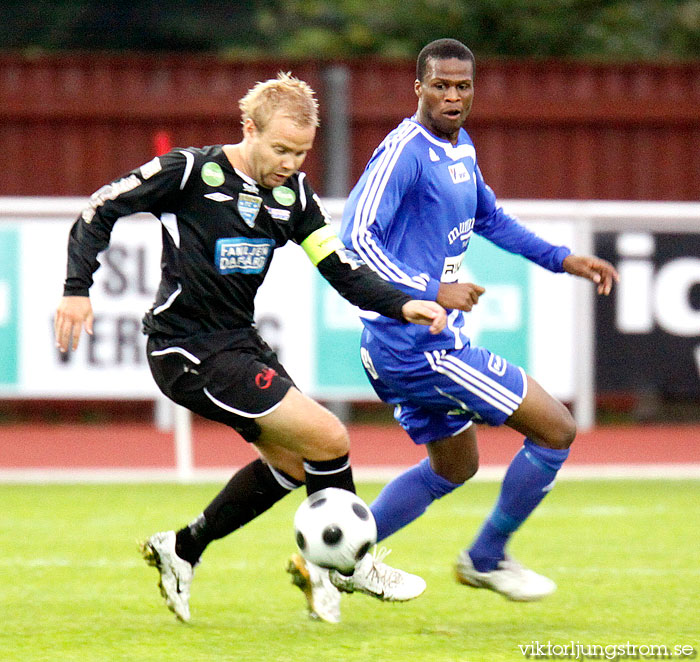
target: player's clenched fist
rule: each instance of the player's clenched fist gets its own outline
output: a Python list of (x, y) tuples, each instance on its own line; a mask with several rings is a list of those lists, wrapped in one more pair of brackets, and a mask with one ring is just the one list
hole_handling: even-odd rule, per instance
[(480, 296), (485, 293), (485, 288), (472, 283), (440, 283), (437, 298), (437, 302), (446, 308), (451, 309), (458, 309), (469, 312), (473, 306), (477, 304)]

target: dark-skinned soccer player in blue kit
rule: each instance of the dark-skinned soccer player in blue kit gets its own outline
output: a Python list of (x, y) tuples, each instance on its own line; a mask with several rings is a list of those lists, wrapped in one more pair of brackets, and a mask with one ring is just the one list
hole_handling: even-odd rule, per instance
[(568, 410), (520, 368), (486, 349), (472, 344), (468, 335), (467, 314), (485, 292), (478, 284), (458, 282), (458, 274), (473, 232), (553, 272), (566, 272), (595, 282), (599, 294), (607, 295), (618, 275), (612, 265), (600, 258), (574, 255), (566, 246), (553, 246), (531, 232), (497, 204), (493, 191), (484, 182), (474, 146), (463, 126), (473, 104), (475, 75), (475, 58), (468, 48), (455, 39), (441, 39), (428, 44), (418, 55), (414, 88), (418, 99), (417, 114), (401, 122), (378, 146), (349, 197), (344, 210), (341, 239), (365, 264), (410, 296), (438, 302), (448, 310), (448, 322), (441, 334), (427, 334), (419, 327), (402, 325), (384, 315), (362, 315), (361, 359), (370, 382), (381, 399), (395, 406), (395, 417), (415, 444), (424, 445), (428, 457), (387, 484), (371, 507), (381, 541), (419, 517), (431, 503), (458, 488), (478, 471), (478, 454), (475, 422), (508, 426), (525, 436), (523, 445), (507, 469), (498, 501), (475, 540), (458, 555), (455, 571), (459, 581), (465, 585), (493, 590), (514, 601), (540, 600), (557, 588), (553, 581), (521, 565), (506, 552), (506, 544), (550, 490), (575, 438), (575, 423)]

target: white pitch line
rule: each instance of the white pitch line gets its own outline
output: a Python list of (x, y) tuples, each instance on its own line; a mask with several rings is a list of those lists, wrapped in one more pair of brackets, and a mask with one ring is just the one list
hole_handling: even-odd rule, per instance
[(665, 568), (643, 567), (593, 567), (557, 567), (551, 568), (552, 572), (557, 573), (575, 575), (600, 574), (618, 574), (638, 576), (649, 576), (700, 575), (700, 568)]
[[(9, 568), (27, 568), (31, 569), (52, 568), (97, 569), (120, 569), (143, 568), (147, 567), (141, 559), (126, 560), (118, 560), (106, 558), (102, 558), (87, 560), (76, 560), (57, 557), (16, 557), (4, 558), (0, 557), (0, 567)], [(562, 575), (592, 575), (600, 574), (611, 575), (648, 576), (655, 577), (680, 575), (687, 576), (700, 575), (700, 568), (652, 567), (627, 566), (623, 567), (564, 567), (560, 566), (550, 568), (550, 572)], [(217, 569), (221, 571), (226, 570), (245, 571), (253, 569), (266, 567), (264, 562), (257, 563), (246, 560), (231, 562), (217, 562)], [(428, 566), (415, 568), (422, 571), (431, 572), (436, 568)]]
[[(76, 560), (58, 557), (16, 557), (4, 558), (0, 557), (0, 568), (31, 568), (35, 569), (48, 568), (105, 569), (147, 568), (145, 562), (141, 559), (135, 558), (131, 560), (118, 560), (106, 558)], [(265, 562), (254, 563), (248, 560), (240, 560), (242, 561), (217, 563), (217, 570), (247, 570), (251, 568), (266, 568)]]

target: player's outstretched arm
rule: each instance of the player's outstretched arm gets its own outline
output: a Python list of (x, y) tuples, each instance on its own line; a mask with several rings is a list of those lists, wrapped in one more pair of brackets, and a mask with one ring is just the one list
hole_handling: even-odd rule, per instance
[(93, 312), (89, 296), (63, 296), (58, 306), (54, 322), (56, 346), (64, 353), (70, 348), (73, 350), (77, 349), (83, 327), (89, 335), (93, 335)]
[(612, 288), (613, 282), (617, 282), (620, 279), (618, 273), (611, 263), (594, 256), (582, 256), (571, 254), (564, 259), (562, 264), (563, 268), (567, 273), (588, 279), (597, 284), (597, 290), (598, 294), (608, 295)]
[(431, 334), (438, 334), (443, 330), (446, 324), (446, 312), (444, 308), (436, 302), (425, 300), (411, 300), (403, 305), (402, 310), (403, 315), (406, 321), (416, 324), (431, 326), (429, 330)]

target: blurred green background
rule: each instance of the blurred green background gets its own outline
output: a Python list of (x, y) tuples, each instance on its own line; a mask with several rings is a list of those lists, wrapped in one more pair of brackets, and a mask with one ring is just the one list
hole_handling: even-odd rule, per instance
[(32, 2), (5, 0), (0, 9), (0, 41), (4, 49), (132, 51), (161, 52), (205, 52), (234, 57), (304, 57), (312, 53), (318, 57), (343, 57), (369, 55), (412, 57), (428, 41), (449, 34), (465, 42), (481, 56), (578, 58), (626, 60), (683, 59), (700, 57), (700, 0), (473, 0), (469, 2), (450, 0), (290, 0), (163, 2), (158, 0), (126, 1), (36, 0)]

